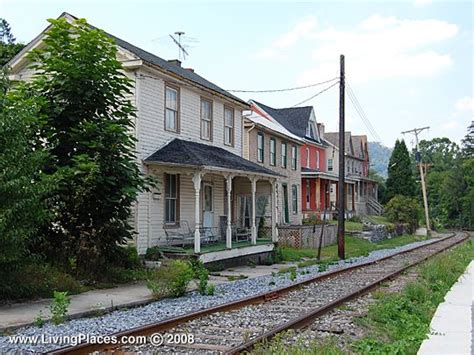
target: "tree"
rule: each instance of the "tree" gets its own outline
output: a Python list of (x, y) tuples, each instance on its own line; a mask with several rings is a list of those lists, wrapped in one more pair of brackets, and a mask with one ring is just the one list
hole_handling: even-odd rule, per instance
[(38, 98), (20, 90), (8, 93), (9, 85), (6, 73), (4, 70), (0, 76), (0, 218), (0, 269), (5, 271), (28, 255), (27, 249), (38, 228), (47, 220), (48, 214), (44, 201), (44, 197), (50, 188), (51, 184), (49, 177), (43, 173), (43, 168), (48, 156), (47, 151), (35, 149), (37, 140), (39, 102)]
[(4, 19), (0, 17), (0, 67), (4, 66), (11, 59), (22, 49), (23, 49), (24, 45), (20, 43), (16, 43), (15, 44), (16, 40), (11, 31), (9, 23)]
[(411, 197), (415, 196), (416, 187), (413, 172), (412, 164), (409, 153), (405, 144), (404, 140), (397, 140), (389, 161), (388, 170), (388, 177), (386, 183), (387, 190), (386, 192), (385, 203), (396, 195), (399, 195)]
[(132, 237), (133, 229), (129, 222), (132, 206), (138, 193), (146, 187), (146, 181), (139, 171), (134, 155), (135, 139), (132, 133), (135, 110), (130, 100), (131, 92), (131, 81), (123, 74), (121, 64), (116, 58), (117, 52), (116, 43), (101, 30), (91, 28), (83, 19), (68, 23), (65, 19), (49, 20), (51, 26), (44, 38), (44, 47), (31, 52), (30, 59), (37, 74), (30, 86), (45, 100), (40, 112), (45, 118), (41, 132), (45, 146), (52, 156), (45, 169), (56, 177), (57, 183), (49, 205), (55, 218), (43, 232), (48, 253), (52, 259), (71, 266), (78, 275), (98, 275), (121, 255), (119, 246)]
[(462, 141), (462, 153), (464, 157), (469, 158), (470, 156), (470, 158), (474, 157), (474, 122), (473, 120), (468, 128), (468, 132)]
[(378, 201), (385, 201), (386, 191), (386, 184), (385, 180), (379, 173), (374, 170), (369, 170), (369, 177), (377, 182), (378, 196)]

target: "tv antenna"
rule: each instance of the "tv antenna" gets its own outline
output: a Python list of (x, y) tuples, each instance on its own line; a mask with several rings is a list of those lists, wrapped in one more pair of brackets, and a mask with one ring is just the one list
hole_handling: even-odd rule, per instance
[(184, 61), (185, 60), (187, 55), (189, 55), (189, 54), (181, 43), (181, 36), (182, 36), (186, 33), (182, 31), (176, 31), (174, 34), (179, 37), (178, 38), (177, 40), (173, 35), (169, 35), (173, 41), (178, 47), (178, 57), (180, 61)]

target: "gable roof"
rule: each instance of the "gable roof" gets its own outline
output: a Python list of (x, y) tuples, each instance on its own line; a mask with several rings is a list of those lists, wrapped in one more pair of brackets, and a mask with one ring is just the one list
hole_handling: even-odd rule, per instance
[(304, 141), (298, 136), (294, 134), (288, 130), (282, 125), (278, 121), (274, 120), (270, 117), (266, 117), (258, 112), (254, 111), (244, 111), (244, 118), (258, 125), (268, 129), (275, 133), (300, 143), (300, 144), (304, 144)]
[[(344, 136), (345, 142), (344, 141), (345, 149), (345, 153), (349, 155), (354, 156), (354, 148), (352, 142), (351, 132), (345, 132)], [(325, 132), (324, 135), (325, 140), (326, 140), (333, 145), (339, 148), (339, 132)]]
[(275, 176), (280, 175), (264, 167), (245, 159), (222, 148), (201, 143), (183, 140), (176, 138), (144, 160), (145, 163), (153, 163), (172, 164), (204, 168), (209, 167), (213, 167), (233, 170), (237, 170), (245, 172), (258, 173)]
[[(166, 60), (142, 49), (124, 40), (104, 31), (104, 33), (115, 41), (118, 46), (134, 54), (145, 62), (157, 66), (166, 72), (171, 73), (205, 88), (214, 91), (243, 105), (249, 107), (246, 102), (199, 75), (193, 71), (182, 67), (181, 66)], [(31, 43), (40, 39), (39, 37), (36, 37), (19, 53), (9, 62), (13, 61), (18, 57), (23, 55), (27, 50), (28, 52)], [(70, 18), (75, 20), (79, 18), (64, 11), (58, 18)], [(97, 27), (89, 24), (90, 27), (96, 29)]]
[(254, 100), (251, 101), (254, 103), (272, 117), (292, 133), (302, 138), (306, 138), (306, 131), (308, 124), (310, 118), (313, 111), (313, 106), (297, 107), (276, 109), (260, 103)]

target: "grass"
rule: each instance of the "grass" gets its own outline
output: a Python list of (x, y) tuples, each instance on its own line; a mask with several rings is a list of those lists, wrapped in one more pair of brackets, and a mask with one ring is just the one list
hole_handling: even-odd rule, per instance
[(418, 268), (419, 275), (417, 280), (406, 285), (400, 293), (390, 293), (378, 292), (376, 303), (370, 307), (367, 315), (361, 323), (367, 327), (371, 334), (352, 344), (352, 350), (357, 353), (398, 354), (416, 354), (422, 342), (427, 336), (430, 330), (429, 326), (433, 315), (437, 307), (443, 300), (447, 292), (465, 270), (470, 261), (474, 258), (474, 242), (470, 240), (452, 250), (435, 257)]
[[(358, 232), (362, 231), (363, 223), (359, 222), (349, 221), (345, 221), (345, 230), (348, 231), (358, 231)], [(337, 220), (333, 220), (329, 222), (331, 223), (329, 224), (337, 225)]]
[[(392, 248), (427, 239), (425, 237), (410, 235), (403, 235), (401, 236), (384, 240), (377, 243), (372, 243), (366, 240), (350, 236), (345, 236), (345, 244), (346, 258), (368, 255), (371, 252), (376, 250)], [(316, 258), (317, 254), (317, 249), (301, 249), (286, 247), (282, 247), (281, 250), (284, 261), (291, 261), (296, 262), (301, 261), (301, 267), (317, 264), (317, 261), (313, 260), (300, 261), (304, 258)], [(337, 260), (337, 245), (322, 247), (321, 254), (321, 261), (329, 262)]]

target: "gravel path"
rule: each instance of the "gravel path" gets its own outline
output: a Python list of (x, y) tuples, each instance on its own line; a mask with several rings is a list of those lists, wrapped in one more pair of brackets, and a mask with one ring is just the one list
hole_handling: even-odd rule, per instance
[[(196, 292), (192, 292), (178, 299), (164, 299), (139, 308), (119, 310), (100, 317), (76, 319), (57, 326), (50, 323), (45, 324), (42, 328), (32, 326), (17, 330), (14, 336), (40, 337), (36, 344), (12, 344), (11, 336), (0, 336), (0, 353), (9, 352), (46, 352), (70, 344), (71, 340), (61, 344), (55, 343), (50, 343), (49, 338), (56, 336), (65, 336), (74, 337), (80, 334), (98, 335), (109, 334), (158, 321), (191, 312), (254, 295), (310, 278), (318, 274), (318, 266), (310, 266), (305, 268), (299, 268), (298, 271), (305, 271), (304, 275), (299, 272), (295, 281), (290, 280), (289, 274), (270, 275), (249, 279), (240, 280), (230, 283), (216, 286), (216, 292), (214, 296), (202, 296)], [(428, 240), (408, 244), (400, 247), (375, 251), (364, 257), (353, 258), (330, 265), (325, 272), (346, 266), (372, 261), (413, 247), (432, 243), (435, 240)]]

